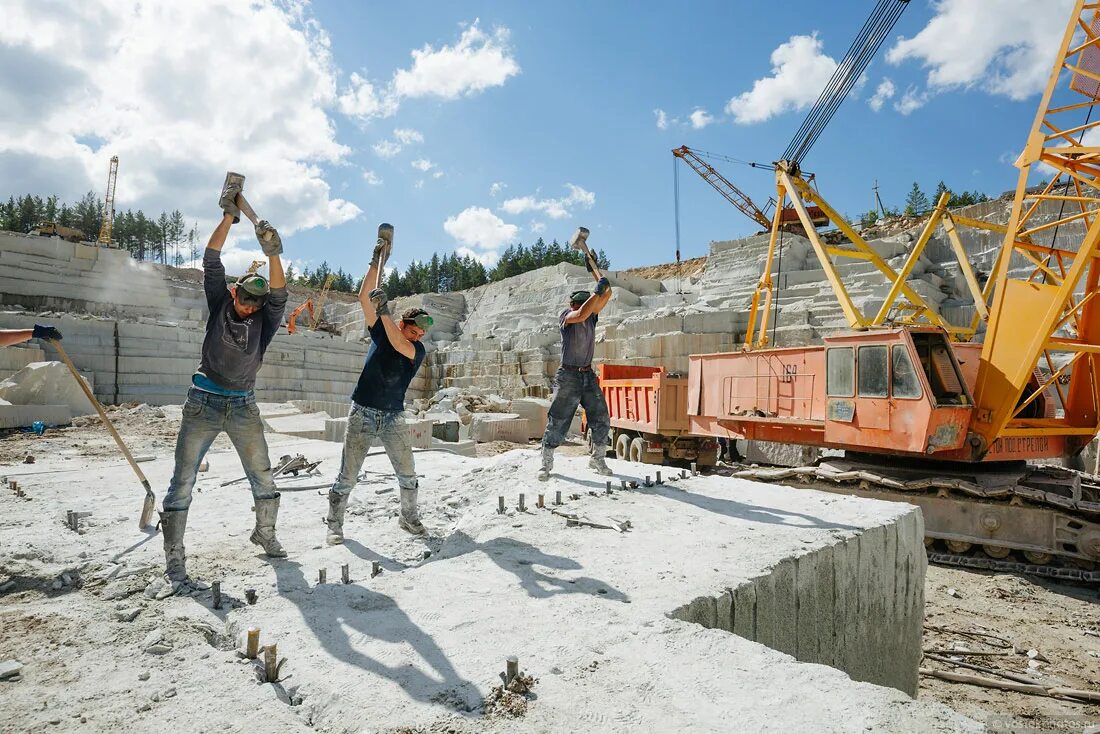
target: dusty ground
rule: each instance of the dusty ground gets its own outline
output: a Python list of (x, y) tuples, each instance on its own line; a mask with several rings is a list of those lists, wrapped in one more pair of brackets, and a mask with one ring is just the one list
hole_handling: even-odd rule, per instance
[(627, 275), (651, 279), (662, 279), (673, 278), (679, 275), (685, 278), (700, 274), (705, 270), (707, 257), (700, 257), (681, 261), (680, 267), (675, 263), (669, 263), (651, 266), (640, 267), (621, 271)]
[[(1046, 580), (930, 566), (926, 586), (926, 651), (951, 649), (960, 643), (972, 650), (995, 650), (1008, 654), (966, 660), (1002, 670), (1029, 674), (1028, 650), (1039, 651), (1030, 672), (1038, 683), (1100, 691), (1100, 591)], [(992, 690), (922, 676), (921, 698), (941, 702), (982, 722), (992, 715), (1010, 715), (1018, 725), (1069, 728), (1036, 730), (1084, 731), (1088, 725), (1100, 725), (1100, 706), (1010, 692)], [(24, 463), (27, 456), (83, 457), (117, 455), (113, 442), (96, 420), (80, 419), (77, 427), (47, 430), (43, 436), (17, 432), (0, 433), (0, 472)], [(135, 456), (171, 454), (179, 421), (179, 407), (119, 406), (109, 413)], [(20, 636), (35, 638), (40, 646), (52, 646), (71, 633), (59, 628), (66, 617), (36, 617), (36, 624), (20, 629)], [(980, 644), (963, 632), (980, 632), (1002, 638), (1019, 652)], [(520, 446), (504, 443), (479, 445), (478, 456), (492, 456)], [(925, 660), (925, 667), (973, 673), (934, 661)], [(562, 446), (562, 454), (583, 455), (583, 444)], [(16, 595), (0, 592), (0, 610), (19, 599)], [(213, 448), (230, 448), (224, 435)], [(0, 584), (8, 576), (0, 573)]]

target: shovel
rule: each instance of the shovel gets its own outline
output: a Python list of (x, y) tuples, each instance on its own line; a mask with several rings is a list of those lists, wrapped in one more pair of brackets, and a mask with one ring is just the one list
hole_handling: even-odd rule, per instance
[(155, 509), (155, 496), (148, 481), (134, 459), (100, 404), (84, 381), (79, 375), (74, 365), (58, 341), (50, 340), (67, 366), (74, 378), (96, 410), (103, 423), (113, 437), (119, 448), (137, 475), (145, 490), (146, 494), (139, 521), (139, 529), (144, 530), (151, 526), (152, 517)]

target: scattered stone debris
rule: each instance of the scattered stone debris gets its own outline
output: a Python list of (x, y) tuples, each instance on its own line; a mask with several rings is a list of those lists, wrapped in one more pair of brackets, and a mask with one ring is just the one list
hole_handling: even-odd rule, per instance
[(23, 668), (23, 664), (16, 660), (7, 660), (0, 663), (0, 680), (15, 678), (20, 675)]
[(485, 702), (483, 709), (485, 716), (492, 718), (519, 718), (526, 715), (533, 688), (538, 681), (528, 674), (520, 672), (507, 686), (494, 686)]

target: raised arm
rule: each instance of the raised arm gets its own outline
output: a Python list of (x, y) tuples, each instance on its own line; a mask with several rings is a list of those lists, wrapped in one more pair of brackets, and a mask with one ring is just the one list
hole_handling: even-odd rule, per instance
[(358, 296), (361, 307), (363, 311), (367, 328), (373, 327), (378, 318), (376, 310), (374, 305), (370, 299), (369, 294), (378, 287), (381, 269), (375, 260), (372, 262), (363, 280)]

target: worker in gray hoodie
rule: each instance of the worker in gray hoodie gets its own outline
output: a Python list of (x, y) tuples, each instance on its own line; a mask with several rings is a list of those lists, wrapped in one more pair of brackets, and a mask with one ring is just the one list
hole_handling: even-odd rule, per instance
[(278, 233), (265, 220), (256, 224), (256, 235), (269, 262), (269, 279), (254, 273), (241, 277), (232, 285), (228, 285), (220, 253), (232, 225), (240, 221), (237, 200), (243, 186), (229, 175), (218, 204), (225, 213), (210, 238), (203, 256), (204, 286), (209, 312), (199, 367), (193, 375), (176, 444), (174, 473), (160, 513), (166, 560), (165, 579), (175, 592), (188, 581), (183, 537), (199, 465), (216, 437), (224, 431), (233, 443), (251, 485), (255, 511), (255, 527), (249, 539), (262, 548), (268, 557), (283, 557), (287, 555), (274, 533), (281, 498), (275, 486), (264, 431), (254, 392), (255, 379), (267, 349), (282, 321), (288, 296), (281, 258), (282, 246)]

